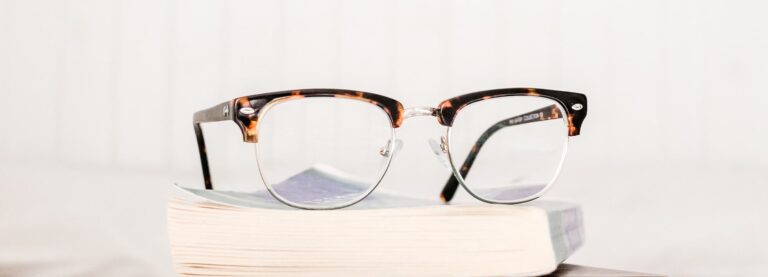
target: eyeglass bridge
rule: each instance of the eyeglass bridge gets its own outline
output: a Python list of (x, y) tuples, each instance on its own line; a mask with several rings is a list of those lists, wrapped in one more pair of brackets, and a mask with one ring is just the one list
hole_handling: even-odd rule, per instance
[(438, 113), (438, 109), (432, 107), (424, 106), (417, 106), (415, 107), (410, 107), (405, 109), (404, 112), (403, 116), (405, 119), (418, 116), (434, 116), (436, 117)]

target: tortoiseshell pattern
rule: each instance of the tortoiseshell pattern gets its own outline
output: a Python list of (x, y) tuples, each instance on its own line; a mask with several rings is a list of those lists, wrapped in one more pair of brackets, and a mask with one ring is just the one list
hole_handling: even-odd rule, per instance
[[(471, 168), (479, 152), (487, 140), (498, 131), (506, 127), (548, 120), (558, 119), (563, 117), (557, 105), (551, 105), (546, 107), (499, 121), (484, 131), (473, 145), (468, 155), (459, 170), (460, 177), (466, 178), (467, 174)], [(441, 194), (441, 200), (447, 202), (451, 200), (455, 193), (459, 185), (458, 179), (452, 174), (447, 181)]]
[(206, 189), (213, 189), (207, 158), (207, 152), (202, 131), (199, 123), (232, 120), (240, 127), (245, 142), (258, 143), (258, 128), (259, 118), (262, 110), (268, 109), (269, 105), (282, 101), (311, 97), (333, 97), (357, 100), (367, 102), (378, 106), (386, 112), (390, 119), (393, 129), (401, 126), (404, 116), (404, 108), (400, 102), (381, 95), (359, 91), (336, 89), (305, 89), (299, 90), (282, 91), (241, 97), (220, 104), (194, 114), (194, 127), (196, 134)]
[[(587, 113), (587, 100), (585, 94), (552, 90), (531, 88), (511, 88), (507, 89), (500, 89), (477, 92), (455, 97), (441, 102), (438, 107), (439, 111), (439, 115), (438, 119), (440, 123), (447, 126), (451, 126), (457, 114), (465, 107), (475, 102), (497, 97), (514, 96), (532, 96), (549, 98), (560, 103), (567, 113), (568, 127), (568, 132), (569, 136), (575, 136), (580, 134), (581, 125)], [(445, 185), (440, 196), (441, 200), (448, 203), (453, 197), (459, 185), (459, 181), (455, 175), (451, 175)], [(473, 147), (472, 151), (466, 159), (464, 164), (460, 169), (460, 173), (462, 178), (466, 176), (480, 148), (478, 147)], [(573, 109), (576, 104), (581, 105), (580, 109)], [(484, 143), (482, 136), (478, 141), (480, 144)], [(497, 124), (489, 128), (493, 129)]]
[[(438, 106), (440, 116), (438, 118), (439, 122), (446, 126), (451, 126), (455, 117), (461, 109), (474, 102), (497, 97), (512, 96), (536, 96), (549, 98), (561, 103), (568, 113), (569, 135), (574, 136), (579, 134), (581, 125), (586, 115), (587, 110), (586, 105), (587, 100), (585, 95), (579, 93), (551, 90), (531, 88), (510, 88), (508, 89), (500, 89), (477, 92), (455, 97), (441, 102)], [(581, 104), (583, 107), (579, 110), (572, 109), (574, 104)]]
[[(378, 106), (384, 110), (390, 118), (392, 127), (398, 127), (402, 124), (403, 116), (403, 108), (402, 104), (395, 100), (376, 94), (350, 90), (330, 89), (305, 89), (270, 93), (236, 98), (233, 102), (232, 106), (235, 113), (235, 121), (242, 130), (244, 142), (258, 142), (257, 133), (258, 123), (261, 110), (271, 104), (280, 101), (296, 99), (308, 97), (332, 97), (352, 99), (368, 102)], [(245, 114), (238, 112), (243, 108), (252, 108), (255, 113), (249, 114)]]
[[(397, 128), (401, 126), (405, 117), (405, 109), (401, 103), (393, 99), (377, 94), (350, 90), (334, 89), (305, 89), (297, 90), (283, 91), (240, 97), (195, 113), (193, 123), (199, 150), (204, 180), (206, 189), (213, 189), (210, 174), (204, 138), (200, 123), (232, 120), (240, 127), (244, 142), (258, 143), (258, 131), (259, 117), (272, 105), (284, 101), (308, 97), (334, 97), (351, 99), (363, 101), (376, 105), (386, 112), (390, 119), (392, 128)], [(502, 128), (522, 124), (566, 117), (568, 122), (568, 135), (573, 136), (579, 135), (582, 122), (586, 116), (587, 108), (587, 100), (585, 95), (578, 93), (532, 88), (510, 88), (476, 92), (448, 99), (440, 103), (432, 116), (436, 116), (440, 124), (448, 127), (452, 126), (454, 119), (461, 109), (474, 102), (497, 97), (512, 96), (534, 96), (550, 98), (562, 105), (567, 114), (560, 114), (560, 110), (554, 105), (545, 107), (522, 115), (503, 120), (495, 124), (482, 134), (472, 149), (459, 172), (462, 177), (466, 176), (482, 146), (490, 136)], [(450, 201), (459, 185), (458, 179), (453, 174), (442, 191), (441, 197), (445, 202)]]

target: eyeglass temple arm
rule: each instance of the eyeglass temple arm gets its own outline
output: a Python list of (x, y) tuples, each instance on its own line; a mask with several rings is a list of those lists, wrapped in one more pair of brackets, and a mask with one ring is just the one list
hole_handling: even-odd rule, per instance
[(208, 162), (207, 152), (203, 133), (201, 128), (200, 123), (216, 122), (223, 121), (232, 120), (230, 109), (232, 108), (230, 102), (225, 102), (213, 107), (193, 113), (193, 125), (195, 132), (201, 163), (205, 187), (208, 190), (213, 189)]
[[(562, 118), (561, 110), (554, 104), (530, 112), (502, 120), (496, 123), (483, 132), (473, 146), (470, 152), (458, 172), (464, 179), (472, 166), (480, 150), (486, 141), (494, 134), (501, 129), (507, 127), (529, 123)], [(444, 203), (451, 201), (459, 185), (459, 181), (454, 174), (451, 174), (442, 191), (440, 197)]]

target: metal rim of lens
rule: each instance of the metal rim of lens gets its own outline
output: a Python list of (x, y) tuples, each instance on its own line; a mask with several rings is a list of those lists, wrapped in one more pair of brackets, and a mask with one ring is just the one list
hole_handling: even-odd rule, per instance
[[(389, 169), (394, 154), (388, 156), (385, 167), (373, 186), (372, 186), (360, 196), (351, 201), (338, 205), (329, 206), (325, 207), (321, 206), (311, 206), (299, 204), (286, 199), (273, 190), (271, 185), (267, 184), (263, 171), (259, 157), (258, 145), (258, 141), (254, 147), (255, 151), (257, 168), (259, 173), (260, 178), (270, 195), (271, 195), (280, 202), (288, 206), (301, 209), (312, 210), (329, 210), (345, 208), (355, 204), (363, 200), (375, 190), (381, 182)], [(267, 112), (279, 103), (286, 102), (286, 101), (307, 99), (313, 97), (288, 99), (287, 97), (283, 99), (275, 99), (280, 102), (265, 106), (259, 114), (259, 118), (263, 119)], [(390, 126), (391, 133), (390, 138), (393, 142), (396, 140), (396, 129)], [(394, 153), (396, 144), (397, 143), (389, 143), (390, 153)], [(372, 105), (385, 114), (389, 118), (385, 111), (376, 105)], [(358, 100), (346, 99), (347, 100), (357, 101)], [(261, 133), (260, 129), (257, 133)], [(366, 103), (364, 101), (359, 102)]]
[[(518, 200), (508, 201), (501, 201), (486, 199), (476, 194), (470, 189), (470, 185), (467, 185), (464, 179), (459, 172), (454, 162), (451, 152), (451, 126), (447, 127), (445, 136), (446, 138), (447, 154), (449, 163), (453, 174), (460, 184), (470, 195), (479, 200), (487, 203), (496, 204), (518, 204), (531, 201), (541, 197), (548, 191), (557, 180), (564, 163), (568, 148), (569, 137), (568, 132), (568, 124), (566, 120), (562, 120), (565, 126), (564, 127), (565, 136), (562, 153), (556, 170), (555, 171), (554, 175), (543, 189), (532, 195)], [(549, 97), (539, 96), (534, 97), (546, 98), (552, 100), (559, 106), (567, 117), (567, 112), (561, 102)], [(531, 96), (506, 96), (509, 97), (533, 97)]]

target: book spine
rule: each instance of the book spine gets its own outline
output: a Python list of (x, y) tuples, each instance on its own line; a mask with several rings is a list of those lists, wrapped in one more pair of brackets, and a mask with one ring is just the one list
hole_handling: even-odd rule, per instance
[(555, 255), (556, 262), (561, 263), (573, 254), (579, 248), (584, 244), (584, 229), (581, 209), (577, 206), (564, 209), (548, 211), (548, 216), (550, 227), (550, 234)]

